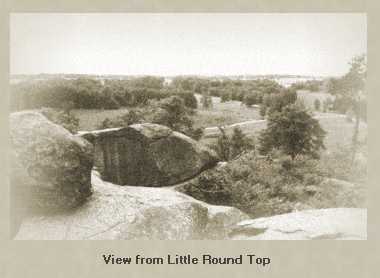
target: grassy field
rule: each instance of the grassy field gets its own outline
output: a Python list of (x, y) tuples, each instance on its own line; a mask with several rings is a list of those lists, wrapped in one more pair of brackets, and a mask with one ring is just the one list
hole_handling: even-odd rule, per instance
[(108, 118), (112, 119), (125, 113), (128, 112), (128, 108), (122, 108), (118, 109), (109, 110), (91, 109), (77, 109), (72, 111), (72, 112), (79, 120), (79, 130), (84, 131), (89, 131), (98, 129), (97, 126), (101, 124), (101, 123), (104, 119)]
[[(344, 117), (338, 115), (330, 114), (324, 114), (320, 113), (316, 116), (323, 117), (323, 118), (318, 119), (323, 129), (327, 132), (325, 140), (325, 144), (327, 151), (336, 149), (340, 146), (349, 146), (351, 143), (354, 127), (354, 123), (349, 121)], [(248, 124), (240, 126), (244, 133), (250, 136), (258, 137), (260, 131), (266, 128), (266, 122), (261, 121), (256, 123)], [(206, 136), (202, 138), (202, 142), (209, 144), (215, 142), (215, 138), (218, 133), (212, 132), (206, 132)], [(362, 141), (367, 137), (367, 124), (363, 122), (359, 126), (360, 130), (359, 135), (359, 140)], [(226, 127), (227, 133), (231, 133), (234, 128)]]
[[(194, 122), (197, 127), (213, 127), (223, 125), (229, 125), (235, 123), (251, 120), (259, 120), (254, 123), (250, 123), (240, 126), (246, 135), (258, 137), (260, 131), (266, 127), (266, 122), (260, 121), (259, 113), (257, 108), (248, 108), (237, 101), (230, 101), (224, 103), (220, 102), (220, 98), (213, 97), (213, 107), (206, 110), (200, 107), (194, 117)], [(340, 115), (331, 113), (318, 113), (313, 113), (319, 120), (323, 129), (327, 132), (325, 143), (327, 151), (336, 149), (340, 146), (350, 145), (352, 137), (354, 123), (349, 121)], [(95, 130), (100, 123), (106, 118), (114, 118), (127, 112), (126, 108), (111, 110), (84, 110), (84, 109), (72, 111), (80, 120), (80, 130)], [(218, 133), (213, 130), (205, 130), (205, 137), (200, 140), (207, 144), (215, 142), (215, 138)], [(364, 123), (360, 123), (360, 139), (362, 142), (367, 135), (367, 125)], [(234, 129), (231, 127), (227, 127), (227, 132), (229, 133)], [(198, 100), (200, 100), (200, 95), (197, 95)], [(313, 97), (308, 95), (307, 97)]]
[(314, 101), (317, 99), (319, 99), (321, 103), (320, 111), (321, 109), (322, 111), (322, 103), (329, 98), (333, 101), (335, 97), (333, 95), (323, 92), (311, 92), (304, 90), (298, 90), (297, 93), (297, 98), (303, 102), (307, 108), (311, 110), (315, 110), (314, 105)]
[[(193, 118), (196, 127), (207, 127), (212, 126), (227, 125), (248, 120), (256, 119), (260, 119), (259, 111), (258, 108), (249, 108), (237, 101), (231, 101), (222, 103), (218, 97), (212, 97), (213, 104), (212, 107), (208, 109), (203, 109), (200, 103), (196, 114)], [(126, 107), (125, 108), (110, 110), (88, 109), (73, 110), (74, 115), (80, 119), (80, 130), (95, 130), (100, 123), (106, 118), (112, 119), (129, 111)], [(201, 96), (197, 95), (198, 102)]]
[(221, 102), (220, 97), (212, 97), (212, 101), (213, 105), (208, 109), (204, 109), (200, 103), (201, 95), (196, 95), (198, 102), (198, 106), (197, 113), (194, 117), (195, 127), (208, 127), (213, 126), (228, 125), (239, 122), (256, 119), (260, 119), (259, 110), (258, 108), (249, 108), (244, 105), (239, 101), (235, 101)]

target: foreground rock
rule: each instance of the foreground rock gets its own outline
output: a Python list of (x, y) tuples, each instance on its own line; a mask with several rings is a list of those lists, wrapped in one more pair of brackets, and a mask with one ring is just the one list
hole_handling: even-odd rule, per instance
[(193, 177), (203, 170), (211, 167), (216, 164), (217, 160), (215, 155), (211, 150), (192, 139), (180, 133), (175, 132), (164, 126), (147, 123), (145, 124), (137, 124), (122, 128), (116, 128), (80, 133), (80, 136), (85, 138), (93, 143), (95, 147), (95, 165), (100, 172), (104, 180), (117, 184), (123, 185), (140, 186), (165, 186), (178, 183)]
[(10, 114), (11, 160), (11, 188), (19, 191), (26, 198), (21, 201), (26, 202), (31, 201), (30, 205), (43, 208), (62, 207), (71, 207), (79, 202), (91, 194), (91, 171), (93, 163), (92, 147), (90, 143), (83, 139), (76, 137), (62, 127), (51, 122), (38, 112), (18, 112)]
[(212, 206), (175, 191), (169, 188), (159, 188), (120, 186), (102, 181), (94, 172), (93, 177), (94, 193), (87, 203), (74, 210), (64, 213), (30, 217), (24, 220), (15, 239), (50, 239), (54, 240), (73, 239), (97, 239), (108, 240), (149, 239), (172, 240), (201, 239), (225, 239), (231, 231), (230, 227), (249, 217), (235, 208), (218, 206)]
[(91, 194), (91, 169), (93, 165), (92, 145), (85, 140), (77, 137), (62, 127), (51, 122), (38, 112), (19, 112), (10, 114), (11, 163), (10, 171), (11, 197), (11, 211), (14, 231), (24, 214), (37, 210), (52, 210), (66, 208), (70, 208), (79, 204)]
[(309, 210), (263, 218), (243, 221), (234, 227), (230, 235), (232, 239), (247, 240), (295, 240), (318, 239), (365, 240), (367, 237), (367, 210), (354, 208), (335, 208), (331, 209)]

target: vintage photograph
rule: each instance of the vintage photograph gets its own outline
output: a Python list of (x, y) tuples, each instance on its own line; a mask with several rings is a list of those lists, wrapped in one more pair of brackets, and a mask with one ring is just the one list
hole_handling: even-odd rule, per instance
[(367, 16), (363, 13), (11, 13), (10, 18), (10, 93), (9, 97), (11, 237), (16, 240), (312, 240), (318, 239), (367, 240), (367, 93), (365, 87), (367, 71)]

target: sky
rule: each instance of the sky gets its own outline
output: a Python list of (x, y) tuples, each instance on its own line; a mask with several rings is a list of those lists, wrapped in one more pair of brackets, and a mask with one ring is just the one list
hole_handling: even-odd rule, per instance
[(348, 62), (355, 55), (367, 53), (367, 35), (366, 14), (359, 13), (321, 14), (312, 13), (290, 14), (228, 13), (224, 14), (190, 13), (147, 14), (139, 13), (68, 14), (36, 13), (12, 13), (10, 19), (10, 74), (66, 73), (93, 74), (152, 75), (170, 76), (175, 75), (229, 75), (252, 74), (289, 74), (323, 76), (341, 76), (348, 70)]

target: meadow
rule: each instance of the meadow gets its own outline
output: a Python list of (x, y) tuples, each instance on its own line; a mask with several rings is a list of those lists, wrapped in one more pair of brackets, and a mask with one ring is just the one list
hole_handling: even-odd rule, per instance
[[(204, 109), (200, 103), (201, 95), (196, 95), (198, 102), (197, 114), (193, 116), (194, 124), (197, 127), (205, 127), (204, 136), (201, 141), (207, 144), (214, 143), (219, 133), (217, 126), (225, 126), (227, 133), (231, 133), (236, 123), (247, 122), (239, 126), (246, 135), (257, 137), (260, 131), (266, 128), (266, 122), (262, 120), (259, 114), (259, 108), (255, 107), (247, 107), (239, 101), (233, 101), (221, 102), (220, 97), (212, 97), (212, 106), (208, 109)], [(327, 133), (325, 140), (325, 144), (327, 151), (336, 149), (340, 146), (347, 146), (351, 144), (352, 135), (355, 124), (344, 115), (333, 113), (329, 113), (313, 112), (314, 117), (318, 119), (322, 127)], [(119, 109), (104, 110), (98, 109), (76, 109), (71, 112), (80, 119), (79, 126), (79, 130), (96, 130), (98, 125), (106, 118), (113, 119), (123, 114), (128, 112), (128, 108), (121, 108)], [(361, 121), (360, 126), (359, 141), (365, 141), (367, 134), (367, 124)], [(311, 100), (318, 96), (322, 97), (326, 97), (320, 93), (311, 93), (311, 96), (303, 97), (308, 100), (308, 104), (313, 102)]]

